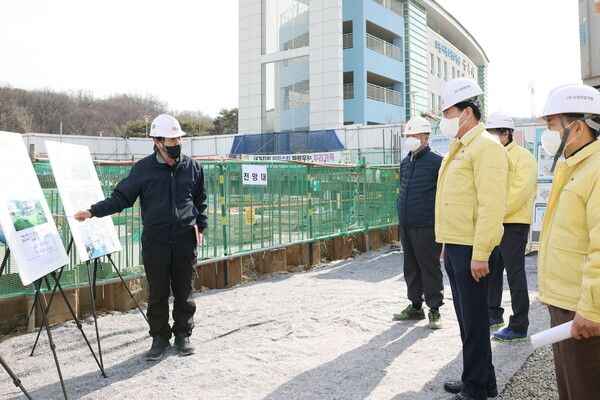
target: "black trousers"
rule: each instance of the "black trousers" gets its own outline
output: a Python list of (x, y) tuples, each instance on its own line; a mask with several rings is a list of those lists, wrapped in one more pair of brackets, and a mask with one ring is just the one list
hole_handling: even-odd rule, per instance
[(512, 310), (513, 314), (510, 316), (508, 328), (522, 334), (527, 334), (529, 323), (528, 315), (529, 309), (529, 303), (528, 288), (525, 270), (525, 252), (530, 225), (526, 224), (510, 223), (504, 225), (504, 233), (499, 248), (499, 253), (496, 265), (490, 276), (488, 298), (489, 314), (491, 318), (498, 319), (503, 318), (504, 310), (501, 305), (503, 290), (503, 273), (506, 268), (508, 284), (510, 291)]
[[(194, 233), (192, 229), (181, 241), (171, 244), (162, 242), (142, 233), (142, 253), (145, 271), (149, 287), (149, 296), (147, 314), (150, 328), (149, 332), (150, 336), (160, 335), (169, 340), (173, 334), (181, 332), (191, 335), (194, 324), (193, 318), (196, 310), (196, 306), (193, 296), (193, 285), (196, 274), (194, 266), (197, 260), (197, 251)], [(169, 324), (169, 299), (171, 290), (174, 297), (174, 303), (172, 315), (174, 322), (172, 328)]]
[[(486, 384), (496, 383), (495, 371), (492, 362), (492, 356), (489, 329), (489, 320), (487, 302), (487, 295), (489, 275), (476, 282), (471, 275), (472, 246), (449, 244), (445, 244), (444, 253), (444, 262), (451, 286), (454, 305), (460, 329), (463, 351), (463, 372), (461, 378), (463, 385), (462, 393), (477, 399), (487, 398)], [(497, 246), (490, 256), (489, 269), (493, 269), (494, 260), (497, 256)]]
[(443, 246), (435, 241), (435, 236), (434, 227), (408, 227), (400, 226), (400, 237), (404, 253), (404, 276), (407, 286), (407, 291), (408, 299), (415, 305), (422, 305), (424, 296), (426, 304), (430, 308), (438, 308), (443, 305), (443, 276), (439, 259)]

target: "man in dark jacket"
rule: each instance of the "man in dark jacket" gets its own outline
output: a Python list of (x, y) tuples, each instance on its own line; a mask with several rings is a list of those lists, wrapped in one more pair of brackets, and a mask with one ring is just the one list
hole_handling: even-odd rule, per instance
[(435, 198), (438, 173), (443, 156), (429, 147), (428, 142), (431, 127), (427, 119), (416, 116), (409, 121), (403, 134), (406, 138), (405, 146), (410, 152), (401, 162), (400, 175), (401, 175), (400, 194), (397, 201), (401, 241), (404, 252), (404, 276), (407, 286), (408, 299), (412, 302), (401, 313), (393, 315), (396, 320), (425, 319), (424, 309), (422, 309), (423, 297), (430, 310), (428, 314), (429, 321), (428, 327), (432, 329), (442, 328), (439, 308), (443, 303), (443, 277), (440, 264), (442, 245), (436, 242), (434, 228)]
[[(152, 121), (150, 136), (154, 138), (155, 152), (136, 163), (132, 168), (128, 176), (118, 183), (110, 197), (93, 205), (87, 210), (76, 212), (75, 217), (79, 222), (92, 217), (102, 217), (116, 213), (132, 206), (139, 196), (143, 228), (142, 237), (142, 255), (149, 288), (148, 311), (149, 333), (153, 338), (152, 348), (146, 353), (146, 360), (159, 360), (170, 345), (170, 337), (175, 334), (175, 346), (183, 356), (193, 354), (195, 350), (189, 340), (194, 324), (193, 318), (197, 307), (192, 296), (197, 258), (196, 246), (201, 243), (203, 230), (207, 227), (206, 202), (207, 198), (202, 167), (194, 159), (181, 154), (181, 136), (185, 135), (176, 119), (163, 113)], [(174, 297), (173, 316), (173, 326), (169, 326), (169, 298), (171, 289)]]

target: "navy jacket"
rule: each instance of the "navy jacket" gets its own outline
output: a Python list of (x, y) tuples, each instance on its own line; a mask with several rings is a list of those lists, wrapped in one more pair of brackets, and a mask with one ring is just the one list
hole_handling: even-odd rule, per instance
[(138, 197), (140, 198), (141, 215), (145, 233), (154, 239), (168, 243), (179, 241), (183, 236), (190, 233), (196, 223), (201, 230), (208, 226), (206, 211), (207, 206), (206, 202), (207, 196), (205, 187), (203, 170), (199, 163), (187, 156), (182, 155), (179, 162), (172, 167), (157, 160), (156, 152), (135, 163), (128, 176), (119, 182), (109, 197), (91, 206), (90, 211), (93, 217), (102, 217), (116, 213), (132, 206)]
[(434, 227), (435, 205), (435, 197), (438, 174), (443, 156), (439, 153), (427, 146), (418, 152), (415, 159), (410, 152), (401, 162), (400, 169), (400, 192), (397, 202), (397, 206), (399, 218), (399, 224), (402, 226), (419, 227)]

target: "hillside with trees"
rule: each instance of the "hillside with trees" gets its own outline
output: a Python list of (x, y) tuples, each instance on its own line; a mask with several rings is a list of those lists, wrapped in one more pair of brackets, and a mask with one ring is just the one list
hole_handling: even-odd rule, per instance
[(161, 113), (168, 113), (178, 118), (184, 131), (191, 136), (237, 133), (237, 108), (229, 109), (221, 109), (218, 116), (214, 119), (200, 111), (169, 111), (165, 102), (149, 94), (145, 95), (117, 94), (104, 99), (95, 98), (92, 93), (86, 91), (68, 92), (57, 92), (50, 89), (34, 90), (25, 90), (0, 85), (0, 131), (8, 131), (20, 133), (44, 133), (59, 134), (76, 135), (120, 137), (145, 137), (149, 131), (152, 120)]

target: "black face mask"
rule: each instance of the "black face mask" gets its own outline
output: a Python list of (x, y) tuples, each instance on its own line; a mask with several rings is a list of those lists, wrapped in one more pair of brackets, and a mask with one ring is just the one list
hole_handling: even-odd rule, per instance
[(173, 146), (164, 146), (167, 154), (173, 161), (178, 160), (181, 154), (181, 145), (177, 145)]

